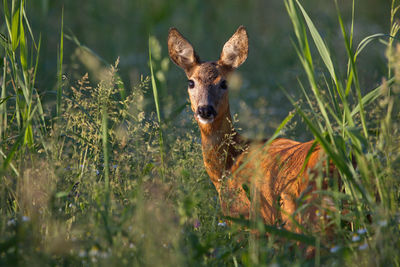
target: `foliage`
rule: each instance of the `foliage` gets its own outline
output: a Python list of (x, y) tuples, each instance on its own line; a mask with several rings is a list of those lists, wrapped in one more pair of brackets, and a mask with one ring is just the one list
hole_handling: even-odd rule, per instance
[[(36, 38), (27, 15), (27, 3), (22, 0), (3, 0), (4, 22), (1, 38), (2, 56), (0, 118), (0, 265), (12, 266), (17, 265), (233, 265), (399, 265), (400, 242), (394, 237), (399, 236), (400, 162), (400, 47), (395, 43), (399, 27), (395, 18), (399, 7), (397, 1), (392, 0), (389, 34), (374, 34), (363, 39), (356, 45), (355, 1), (353, 1), (350, 27), (336, 4), (337, 25), (343, 39), (341, 45), (345, 59), (335, 59), (341, 53), (333, 53), (315, 21), (298, 0), (287, 0), (283, 2), (294, 30), (293, 43), (305, 75), (299, 78), (303, 99), (296, 102), (286, 93), (295, 110), (281, 123), (276, 123), (276, 135), (296, 136), (302, 120), (338, 169), (343, 186), (328, 182), (334, 180), (322, 170), (316, 180), (320, 190), (315, 191), (320, 223), (315, 229), (305, 229), (303, 234), (292, 233), (256, 220), (249, 222), (238, 219), (227, 220), (221, 213), (217, 194), (204, 170), (199, 135), (185, 111), (187, 104), (176, 101), (177, 92), (169, 93), (171, 77), (166, 56), (157, 38), (137, 39), (151, 49), (149, 62), (150, 77), (143, 76), (124, 83), (125, 75), (119, 73), (120, 59), (111, 65), (83, 44), (71, 33), (64, 34), (64, 16), (61, 21), (55, 79), (49, 90), (37, 87), (44, 84), (36, 74), (45, 64), (40, 61), (41, 46), (49, 45)], [(368, 91), (362, 81), (365, 74), (358, 61), (369, 56), (368, 46), (378, 39), (386, 45), (387, 67), (384, 75), (376, 89)], [(72, 40), (76, 50), (71, 52), (90, 71), (75, 82), (70, 82), (75, 63), (65, 64), (67, 47), (64, 39)], [(160, 20), (171, 11), (170, 7), (155, 3), (154, 8)], [(315, 257), (308, 258), (307, 247), (315, 247)], [(248, 87), (239, 74), (235, 78), (237, 83)], [(261, 124), (260, 120), (254, 119), (246, 125)], [(270, 236), (256, 235), (254, 229), (259, 233), (268, 232)], [(261, 108), (252, 114), (265, 115)], [(287, 124), (296, 114), (299, 120)], [(327, 198), (331, 204), (328, 208), (323, 203)], [(261, 72), (254, 71), (253, 75), (261, 76)], [(326, 182), (329, 189), (321, 190)], [(301, 206), (297, 212), (301, 213), (305, 207)]]

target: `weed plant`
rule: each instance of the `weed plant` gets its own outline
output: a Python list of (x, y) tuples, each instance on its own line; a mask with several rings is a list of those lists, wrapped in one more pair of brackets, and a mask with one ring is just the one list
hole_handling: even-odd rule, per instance
[[(1, 36), (2, 57), (1, 66), (0, 139), (0, 266), (30, 265), (163, 266), (232, 265), (236, 266), (273, 265), (363, 265), (396, 266), (400, 264), (400, 208), (400, 132), (400, 47), (396, 42), (399, 25), (394, 18), (400, 6), (392, 0), (389, 34), (369, 35), (357, 45), (353, 42), (354, 16), (349, 27), (344, 23), (337, 4), (338, 25), (341, 30), (347, 66), (336, 64), (324, 40), (300, 2), (296, 0), (284, 0), (294, 30), (293, 43), (307, 78), (300, 81), (299, 87), (304, 93), (303, 101), (295, 101), (287, 94), (295, 109), (280, 125), (274, 137), (288, 132), (294, 125), (290, 120), (297, 114), (327, 154), (327, 159), (336, 165), (342, 184), (328, 182), (337, 179), (322, 170), (316, 180), (320, 190), (314, 192), (321, 224), (313, 229), (305, 228), (302, 234), (288, 232), (276, 226), (266, 226), (260, 221), (227, 220), (221, 213), (217, 194), (204, 169), (198, 131), (191, 130), (193, 122), (184, 120), (182, 125), (172, 124), (187, 105), (171, 108), (172, 112), (163, 115), (159, 107), (168, 96), (158, 90), (167, 87), (166, 75), (168, 64), (155, 37), (149, 38), (151, 77), (143, 77), (130, 88), (126, 88), (118, 72), (119, 59), (115, 64), (101, 68), (100, 82), (96, 85), (87, 73), (76, 82), (66, 82), (63, 74), (64, 34), (61, 26), (57, 79), (54, 91), (46, 92), (56, 96), (54, 107), (48, 111), (44, 110), (36, 81), (42, 39), (34, 37), (26, 13), (24, 0), (3, 1), (5, 29)], [(376, 89), (362, 88), (360, 83), (358, 58), (370, 42), (384, 41), (387, 58), (387, 74)], [(315, 256), (309, 259), (304, 245), (315, 248)], [(153, 104), (145, 97), (153, 94), (157, 109), (151, 112)], [(86, 47), (87, 58), (97, 57)], [(253, 229), (270, 234), (257, 236)], [(325, 198), (331, 202), (329, 208), (323, 205)], [(299, 214), (306, 208), (300, 204)], [(321, 190), (326, 182), (329, 188)]]

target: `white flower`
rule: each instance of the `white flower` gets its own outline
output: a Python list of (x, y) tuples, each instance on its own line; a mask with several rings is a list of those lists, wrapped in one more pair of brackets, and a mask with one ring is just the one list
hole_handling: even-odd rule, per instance
[(30, 221), (30, 218), (26, 216), (22, 216), (22, 220), (23, 222), (27, 222)]
[(94, 257), (99, 255), (99, 250), (95, 247), (93, 247), (89, 252), (89, 256)]
[(356, 242), (360, 240), (360, 237), (357, 235), (353, 235), (352, 240), (354, 242)]
[(78, 254), (79, 257), (86, 257), (87, 255), (86, 251), (84, 250), (80, 250)]
[(16, 225), (16, 223), (15, 219), (11, 219), (7, 222), (7, 226), (12, 226)]
[(226, 222), (220, 221), (219, 220), (218, 226), (222, 227), (226, 227), (227, 226)]
[(364, 250), (368, 248), (368, 245), (365, 241), (365, 243), (359, 246), (359, 250)]
[(361, 235), (366, 233), (368, 231), (364, 228), (360, 228), (362, 229), (357, 230), (357, 233)]
[(330, 250), (331, 253), (335, 253), (339, 251), (341, 247), (339, 246), (333, 246)]

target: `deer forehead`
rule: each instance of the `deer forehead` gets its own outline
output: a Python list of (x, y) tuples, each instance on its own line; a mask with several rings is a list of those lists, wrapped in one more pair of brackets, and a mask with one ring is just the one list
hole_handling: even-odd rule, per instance
[(192, 73), (189, 78), (191, 79), (195, 79), (196, 81), (202, 85), (208, 85), (217, 84), (225, 75), (225, 74), (222, 68), (215, 62), (205, 62), (198, 65), (194, 68)]

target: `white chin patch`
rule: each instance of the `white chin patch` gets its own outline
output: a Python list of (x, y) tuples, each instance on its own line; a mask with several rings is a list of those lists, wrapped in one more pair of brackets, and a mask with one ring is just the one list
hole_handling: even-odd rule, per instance
[(207, 119), (205, 119), (201, 117), (198, 115), (197, 114), (197, 118), (199, 122), (199, 123), (204, 124), (209, 124), (213, 122), (214, 121), (214, 117), (212, 116), (211, 118)]

